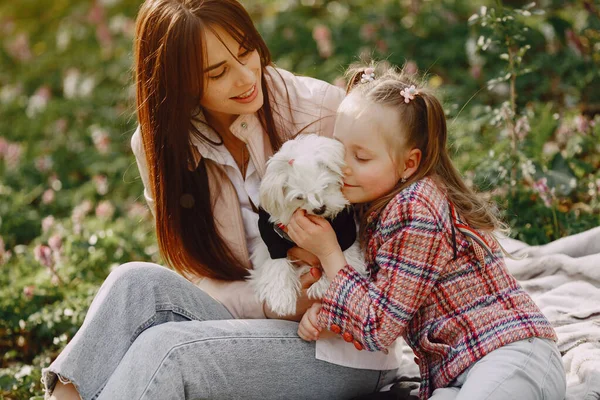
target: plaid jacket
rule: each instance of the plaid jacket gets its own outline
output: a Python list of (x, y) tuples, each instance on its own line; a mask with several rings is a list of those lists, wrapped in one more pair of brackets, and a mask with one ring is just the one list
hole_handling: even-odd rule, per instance
[(373, 351), (385, 350), (397, 337), (402, 336), (415, 352), (422, 379), (420, 397), (426, 400), (435, 389), (446, 386), (469, 366), (490, 352), (506, 344), (532, 337), (556, 339), (554, 330), (539, 309), (506, 269), (501, 250), (488, 234), (478, 233), (492, 250), (491, 254), (476, 250), (477, 244), (453, 226), (463, 223), (459, 216), (453, 217), (447, 198), (431, 178), (424, 178), (401, 191), (379, 214), (372, 217), (367, 228), (368, 240), (366, 254), (370, 277), (365, 279), (350, 266), (345, 266), (334, 278), (322, 302), (323, 306), (319, 316), (319, 325), (342, 334), (354, 340), (357, 347)]

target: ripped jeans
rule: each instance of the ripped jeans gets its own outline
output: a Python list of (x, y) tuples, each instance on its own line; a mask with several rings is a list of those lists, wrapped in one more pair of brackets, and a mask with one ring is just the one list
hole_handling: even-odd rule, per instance
[(347, 368), (315, 359), (315, 342), (305, 342), (296, 335), (298, 323), (281, 320), (235, 320), (225, 307), (181, 276), (165, 267), (150, 263), (132, 262), (116, 268), (105, 281), (93, 301), (80, 329), (53, 363), (42, 371), (42, 379), (48, 399), (59, 378), (63, 383), (72, 382), (83, 400), (103, 399), (344, 399), (377, 391), (395, 378), (396, 370), (380, 371)]

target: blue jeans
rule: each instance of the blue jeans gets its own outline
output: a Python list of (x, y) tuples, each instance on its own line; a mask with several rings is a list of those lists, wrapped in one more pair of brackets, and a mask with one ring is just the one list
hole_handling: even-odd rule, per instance
[(508, 399), (531, 400), (564, 400), (566, 390), (566, 375), (560, 353), (555, 342), (547, 339), (535, 338), (513, 342), (491, 352), (475, 363), (455, 379), (448, 387), (435, 390), (430, 400), (504, 400)]
[(379, 371), (347, 368), (315, 359), (315, 344), (305, 342), (296, 335), (298, 323), (281, 320), (235, 320), (225, 307), (175, 272), (156, 264), (133, 262), (117, 267), (104, 282), (91, 305), (81, 328), (53, 363), (42, 371), (42, 378), (48, 398), (59, 379), (63, 382), (72, 382), (83, 399), (288, 399), (343, 399), (376, 391), (394, 380), (397, 370)]

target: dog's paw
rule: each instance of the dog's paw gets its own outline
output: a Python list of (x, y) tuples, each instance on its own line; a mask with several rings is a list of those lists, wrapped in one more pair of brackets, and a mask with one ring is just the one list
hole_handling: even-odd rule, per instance
[(308, 288), (307, 293), (309, 299), (321, 299), (325, 294), (330, 285), (329, 281), (324, 274), (318, 281), (313, 284)]
[(284, 316), (293, 315), (296, 313), (297, 293), (295, 290), (290, 290), (293, 288), (281, 288), (281, 289), (267, 293), (266, 296), (265, 301), (267, 305), (271, 311), (279, 316)]

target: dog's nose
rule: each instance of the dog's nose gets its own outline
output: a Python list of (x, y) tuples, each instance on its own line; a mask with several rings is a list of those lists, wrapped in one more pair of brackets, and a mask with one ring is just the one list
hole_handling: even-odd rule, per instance
[(318, 215), (322, 215), (326, 210), (327, 209), (326, 205), (324, 205), (319, 208), (314, 209), (312, 210), (314, 214)]

